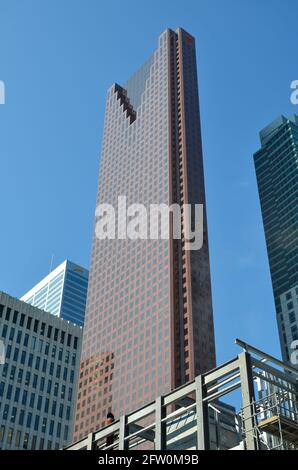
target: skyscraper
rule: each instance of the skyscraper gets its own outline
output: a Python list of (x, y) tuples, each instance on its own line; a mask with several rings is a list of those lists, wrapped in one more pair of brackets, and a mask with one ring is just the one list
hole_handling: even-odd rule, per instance
[(4, 346), (3, 360), (0, 365), (0, 449), (59, 449), (71, 442), (73, 431), (75, 402), (79, 369), (82, 332), (82, 328), (12, 297), (0, 291), (0, 341)]
[[(185, 249), (185, 239), (128, 239), (100, 240), (94, 234), (92, 250), (85, 325), (74, 440), (105, 424), (106, 413), (111, 411), (117, 416), (140, 406), (153, 398), (190, 380), (198, 374), (215, 366), (215, 353), (205, 201), (205, 195), (196, 66), (195, 39), (181, 28), (174, 32), (168, 29), (159, 36), (157, 49), (123, 86), (113, 84), (107, 94), (97, 205), (107, 203), (117, 207), (118, 196), (126, 196), (127, 204), (140, 203), (147, 207), (151, 204), (204, 204), (204, 240), (202, 249), (190, 251)], [(185, 221), (182, 215), (182, 228), (185, 229)]]
[(76, 265), (68, 260), (66, 260), (52, 271), (24, 295), (21, 298), (21, 300), (64, 319), (72, 322), (80, 326), (84, 326), (84, 320), (86, 304), (88, 281), (88, 271), (80, 266)]
[(291, 350), (291, 343), (298, 338), (298, 116), (294, 115), (288, 119), (282, 115), (260, 132), (261, 149), (254, 154), (254, 159), (267, 247), (277, 316), (282, 355), (285, 362), (290, 362)]

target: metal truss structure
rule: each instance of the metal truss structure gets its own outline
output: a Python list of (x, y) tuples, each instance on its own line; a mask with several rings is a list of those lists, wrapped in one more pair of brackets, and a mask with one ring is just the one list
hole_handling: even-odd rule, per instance
[[(83, 439), (69, 446), (65, 450), (130, 450), (144, 448), (157, 450), (176, 449), (195, 449), (199, 450), (216, 449), (245, 449), (250, 450), (275, 449), (294, 449), (298, 447), (298, 373), (296, 369), (261, 351), (237, 339), (235, 343), (244, 349), (237, 357), (210, 371), (197, 377), (192, 381), (167, 394), (160, 396), (154, 401), (127, 415), (122, 416), (112, 424), (90, 434)], [(224, 404), (227, 399), (231, 404), (231, 398), (236, 394), (240, 400), (239, 410), (230, 405)], [(216, 433), (214, 430), (217, 421)]]

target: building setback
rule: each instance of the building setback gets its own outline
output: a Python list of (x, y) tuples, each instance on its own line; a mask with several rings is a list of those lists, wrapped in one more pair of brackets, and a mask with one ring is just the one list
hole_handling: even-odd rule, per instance
[(70, 321), (80, 326), (84, 326), (84, 321), (88, 282), (88, 271), (80, 266), (69, 261), (70, 260), (66, 260), (58, 266), (24, 295), (20, 299), (24, 301), (61, 318)]
[[(118, 196), (126, 196), (127, 204), (140, 203), (148, 209), (150, 204), (204, 204), (204, 241), (201, 250), (186, 251), (184, 239), (130, 239), (101, 240), (93, 238), (81, 367), (76, 416), (75, 440), (104, 425), (107, 413), (112, 412), (116, 416), (128, 412), (192, 379), (197, 375), (215, 366), (215, 353), (203, 168), (196, 65), (195, 39), (181, 28), (175, 32), (168, 29), (159, 36), (157, 50), (123, 86), (113, 84), (107, 94), (97, 204), (108, 203), (117, 208)], [(185, 219), (182, 215), (182, 229), (185, 234)]]
[(4, 343), (4, 364), (0, 363), (0, 449), (59, 449), (71, 441), (73, 429), (73, 419), (80, 359), (82, 328), (12, 297), (0, 291), (0, 341), (3, 349)]
[(271, 274), (277, 318), (283, 360), (289, 364), (291, 353), (295, 349), (291, 346), (293, 341), (298, 340), (298, 116), (294, 115), (288, 119), (282, 115), (260, 132), (261, 149), (254, 154), (254, 159), (260, 200)]

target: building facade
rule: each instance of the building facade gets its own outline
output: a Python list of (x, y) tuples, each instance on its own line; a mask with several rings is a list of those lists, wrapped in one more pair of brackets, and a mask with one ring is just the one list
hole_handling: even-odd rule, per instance
[(73, 263), (68, 260), (66, 260), (62, 263), (31, 289), (27, 293), (21, 297), (21, 300), (64, 319), (72, 322), (80, 326), (84, 326), (84, 321), (86, 304), (88, 281), (88, 271), (80, 266)]
[(282, 354), (284, 362), (290, 362), (293, 341), (298, 340), (298, 116), (294, 115), (288, 119), (282, 115), (260, 132), (261, 148), (254, 156), (255, 166), (260, 199), (273, 288)]
[[(172, 236), (173, 226), (169, 239), (127, 239), (123, 238), (99, 240), (94, 233), (82, 354), (81, 372), (79, 385), (74, 440), (105, 424), (107, 412), (112, 412), (116, 416), (134, 409), (164, 393), (192, 379), (198, 374), (215, 366), (215, 353), (203, 168), (196, 64), (195, 39), (181, 28), (174, 32), (168, 28), (158, 39), (158, 47), (152, 55), (123, 86), (114, 83), (107, 94), (97, 205), (107, 203), (117, 208), (118, 196), (125, 196), (127, 205), (138, 203), (148, 208), (150, 204), (204, 204), (204, 222), (203, 245), (200, 250), (186, 251), (185, 236), (179, 241)], [(182, 212), (182, 233), (185, 235), (186, 221)]]
[(75, 403), (80, 359), (82, 331), (80, 327), (52, 315), (6, 294), (0, 292), (0, 341), (3, 349), (2, 360), (0, 364), (0, 448), (21, 450), (26, 449), (59, 449), (72, 439)]

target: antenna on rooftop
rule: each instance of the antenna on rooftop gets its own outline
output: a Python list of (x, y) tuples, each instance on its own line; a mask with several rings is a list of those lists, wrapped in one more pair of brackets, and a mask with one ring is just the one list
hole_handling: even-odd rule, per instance
[(50, 267), (49, 274), (52, 270), (53, 266), (54, 255), (53, 253), (51, 257)]

